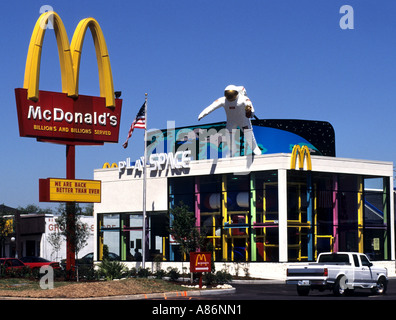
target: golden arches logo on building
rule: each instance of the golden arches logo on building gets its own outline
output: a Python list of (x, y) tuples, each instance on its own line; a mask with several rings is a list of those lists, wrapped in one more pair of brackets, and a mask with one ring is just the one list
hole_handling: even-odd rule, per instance
[(80, 21), (74, 33), (71, 44), (70, 45), (64, 25), (59, 15), (53, 11), (49, 11), (42, 14), (37, 21), (32, 34), (29, 46), (25, 69), (24, 83), (23, 87), (27, 89), (28, 99), (36, 102), (39, 98), (39, 88), (40, 67), (42, 47), (47, 24), (50, 19), (53, 25), (57, 42), (61, 70), (62, 92), (66, 93), (69, 97), (78, 97), (79, 78), (80, 62), (83, 42), (87, 29), (90, 29), (94, 42), (98, 67), (99, 76), (100, 96), (106, 98), (106, 107), (115, 107), (113, 79), (109, 57), (105, 40), (101, 29), (97, 21), (93, 18), (87, 18)]
[(310, 152), (308, 147), (305, 145), (301, 147), (299, 145), (295, 145), (293, 148), (291, 158), (291, 169), (296, 169), (296, 163), (297, 159), (299, 163), (299, 168), (301, 171), (304, 167), (304, 163), (305, 157), (307, 160), (307, 170), (312, 170), (312, 165)]
[(105, 169), (114, 168), (118, 168), (118, 165), (116, 163), (112, 163), (111, 166), (109, 162), (105, 162), (107, 163), (104, 163), (102, 168)]

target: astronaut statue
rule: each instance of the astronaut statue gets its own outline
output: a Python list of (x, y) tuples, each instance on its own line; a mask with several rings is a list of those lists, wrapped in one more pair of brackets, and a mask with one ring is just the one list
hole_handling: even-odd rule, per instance
[[(245, 88), (241, 86), (230, 85), (225, 88), (224, 97), (219, 98), (203, 110), (198, 117), (198, 121), (213, 111), (223, 106), (226, 112), (227, 120), (226, 128), (231, 135), (233, 130), (239, 128), (244, 131), (245, 142), (247, 142), (255, 155), (260, 155), (261, 151), (256, 142), (253, 131), (250, 119), (254, 114), (253, 105), (247, 95)], [(232, 141), (230, 138), (228, 141)]]

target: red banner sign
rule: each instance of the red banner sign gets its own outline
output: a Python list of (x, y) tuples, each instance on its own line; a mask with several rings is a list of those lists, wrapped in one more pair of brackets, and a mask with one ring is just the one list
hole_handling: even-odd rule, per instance
[(67, 144), (102, 144), (106, 142), (118, 143), (122, 99), (115, 99), (115, 108), (106, 107), (105, 98), (81, 95), (76, 98), (68, 97), (66, 93), (61, 93), (45, 91), (39, 91), (39, 99), (35, 102), (27, 99), (27, 89), (15, 89), (20, 136), (23, 137), (34, 137), (41, 141), (46, 141)]
[(211, 253), (205, 252), (190, 252), (190, 272), (194, 273), (211, 272)]

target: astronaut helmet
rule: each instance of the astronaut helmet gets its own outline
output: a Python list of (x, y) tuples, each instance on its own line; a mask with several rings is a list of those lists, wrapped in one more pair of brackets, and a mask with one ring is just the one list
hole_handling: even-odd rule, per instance
[(239, 91), (237, 86), (233, 85), (229, 85), (225, 88), (224, 95), (228, 101), (235, 101), (237, 99)]

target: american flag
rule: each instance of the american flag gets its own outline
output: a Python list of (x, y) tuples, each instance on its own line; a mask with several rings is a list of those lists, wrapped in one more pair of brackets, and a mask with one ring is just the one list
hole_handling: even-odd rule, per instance
[(144, 129), (146, 128), (146, 124), (145, 113), (146, 102), (144, 102), (131, 125), (130, 130), (129, 128), (128, 136), (124, 144), (123, 145), (124, 148), (127, 148), (129, 139), (132, 135), (134, 129), (137, 128)]

